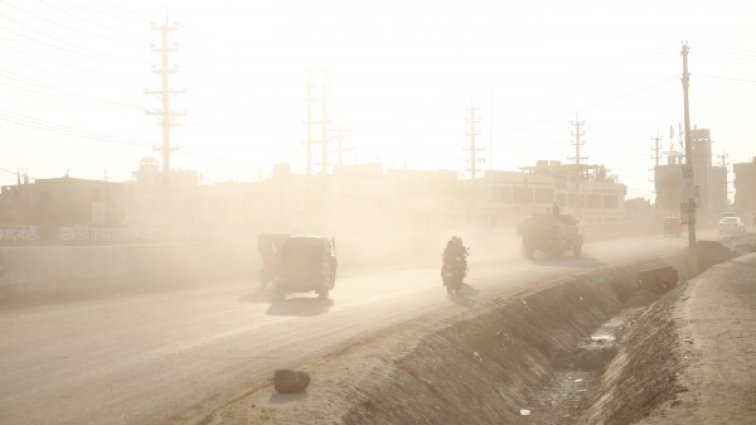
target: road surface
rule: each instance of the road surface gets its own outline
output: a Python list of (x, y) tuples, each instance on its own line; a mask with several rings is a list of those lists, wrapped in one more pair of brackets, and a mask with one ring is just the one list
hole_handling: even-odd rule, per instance
[(478, 299), (522, 291), (535, 281), (555, 277), (581, 269), (671, 253), (686, 246), (686, 239), (651, 236), (586, 244), (582, 258), (565, 257), (552, 260), (523, 260), (517, 252), (496, 260), (476, 261), (474, 249), (468, 285), (461, 297), (448, 297), (439, 280), (438, 266), (362, 274), (354, 272), (339, 278), (329, 300), (321, 300), (312, 295), (294, 296), (282, 302), (272, 302), (272, 294), (253, 285), (225, 285), (168, 293), (144, 294), (69, 304), (0, 311), (0, 410), (3, 424), (132, 424), (181, 422), (183, 418), (174, 416), (213, 396), (222, 397), (253, 382), (264, 384), (274, 369), (294, 365), (310, 357), (322, 355), (352, 340), (442, 308), (473, 308)]

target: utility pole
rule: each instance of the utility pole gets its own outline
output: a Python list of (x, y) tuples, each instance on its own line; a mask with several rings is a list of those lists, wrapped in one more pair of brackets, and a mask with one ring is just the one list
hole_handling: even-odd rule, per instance
[(669, 145), (669, 150), (665, 153), (667, 156), (667, 165), (673, 165), (677, 163), (677, 153), (674, 149), (674, 126), (670, 126)]
[(584, 174), (581, 165), (581, 160), (587, 159), (587, 157), (581, 157), (580, 150), (585, 141), (580, 139), (585, 134), (581, 127), (585, 125), (585, 121), (578, 121), (576, 116), (576, 120), (571, 122), (571, 125), (575, 127), (575, 131), (570, 132), (576, 138), (572, 143), (576, 150), (575, 156), (568, 159), (575, 159), (576, 173), (576, 180), (575, 185), (576, 187), (577, 217), (581, 218), (583, 199), (581, 191), (582, 180), (584, 179)]
[(729, 158), (729, 154), (723, 152), (722, 154), (716, 156), (718, 156), (720, 160), (720, 166), (726, 168), (727, 168), (729, 164), (728, 165), (727, 159)]
[(152, 29), (158, 31), (161, 37), (161, 43), (160, 47), (152, 46), (153, 51), (161, 54), (162, 63), (160, 68), (153, 66), (153, 71), (161, 75), (162, 79), (162, 86), (161, 90), (145, 90), (145, 93), (157, 96), (161, 99), (162, 109), (158, 110), (146, 110), (145, 114), (157, 116), (162, 128), (162, 145), (154, 150), (162, 152), (163, 185), (166, 195), (170, 184), (170, 152), (178, 148), (170, 146), (170, 127), (173, 125), (171, 117), (187, 115), (185, 112), (174, 111), (170, 109), (170, 100), (172, 95), (184, 93), (185, 90), (170, 89), (169, 82), (169, 75), (177, 71), (178, 67), (169, 68), (169, 54), (177, 50), (176, 46), (168, 47), (168, 36), (171, 31), (177, 30), (177, 25), (168, 25), (167, 18), (165, 23), (161, 25), (152, 24)]
[(683, 169), (686, 191), (684, 205), (685, 214), (688, 226), (688, 239), (690, 255), (691, 272), (695, 274), (698, 270), (696, 246), (696, 208), (694, 196), (694, 170), (692, 162), (692, 143), (690, 135), (689, 98), (689, 81), (690, 75), (688, 71), (688, 57), (689, 49), (687, 43), (683, 43), (681, 53), (683, 60), (683, 70), (682, 79), (684, 107), (684, 117), (685, 165)]
[(353, 151), (353, 148), (344, 148), (343, 145), (344, 132), (343, 128), (339, 128), (333, 131), (336, 135), (337, 151), (336, 150), (337, 156), (337, 161), (338, 167), (342, 167), (343, 163), (343, 153), (347, 151)]
[(321, 175), (325, 177), (328, 173), (328, 145), (329, 141), (328, 126), (328, 90), (329, 92), (328, 83), (328, 76), (326, 71), (324, 70), (322, 78), (322, 112), (321, 131), (322, 129), (321, 140), (322, 147), (321, 156), (322, 154), (321, 163)]
[(493, 111), (494, 107), (493, 102), (494, 86), (492, 85), (490, 89), (489, 108), (489, 141), (488, 164), (488, 168), (490, 172), (492, 170), (493, 162), (493, 136), (494, 126)]
[(576, 156), (568, 158), (575, 160), (575, 164), (578, 168), (578, 172), (582, 175), (582, 171), (580, 171), (581, 160), (589, 158), (585, 157), (580, 157), (580, 148), (585, 142), (580, 138), (586, 134), (580, 128), (585, 125), (585, 121), (576, 121), (571, 121), (571, 125), (575, 127), (575, 131), (570, 133), (576, 138), (572, 143), (576, 150)]
[(313, 120), (312, 116), (313, 108), (313, 103), (315, 100), (313, 94), (315, 86), (313, 79), (313, 70), (309, 68), (307, 73), (306, 96), (306, 143), (306, 175), (309, 177), (312, 173), (312, 154), (313, 136), (312, 138)]
[(481, 134), (479, 130), (477, 130), (476, 125), (481, 121), (477, 116), (477, 112), (480, 110), (479, 106), (475, 105), (471, 102), (467, 109), (469, 113), (469, 117), (466, 120), (470, 127), (466, 133), (470, 138), (470, 148), (465, 148), (465, 152), (469, 152), (470, 156), (467, 160), (471, 166), (466, 170), (470, 172), (471, 179), (474, 180), (477, 176), (477, 163), (483, 161), (483, 158), (478, 158), (477, 154), (485, 149), (476, 147), (476, 137)]
[(655, 167), (659, 167), (660, 153), (660, 145), (661, 137), (657, 131), (657, 136), (655, 137), (650, 137), (652, 138), (650, 139), (655, 141), (655, 145), (653, 149), (654, 151), (654, 156), (651, 158), (655, 160)]

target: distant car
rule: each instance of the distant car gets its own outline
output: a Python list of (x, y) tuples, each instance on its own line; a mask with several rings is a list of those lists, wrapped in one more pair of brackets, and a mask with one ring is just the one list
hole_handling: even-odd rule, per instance
[(721, 219), (718, 226), (720, 234), (743, 234), (745, 231), (745, 225), (741, 219), (737, 217), (725, 217)]
[(680, 218), (681, 217), (672, 216), (663, 218), (663, 227), (662, 231), (664, 236), (670, 235), (679, 236), (682, 232), (682, 224)]
[(738, 215), (736, 212), (728, 211), (729, 212), (724, 212), (721, 214), (721, 218), (732, 217), (738, 217)]

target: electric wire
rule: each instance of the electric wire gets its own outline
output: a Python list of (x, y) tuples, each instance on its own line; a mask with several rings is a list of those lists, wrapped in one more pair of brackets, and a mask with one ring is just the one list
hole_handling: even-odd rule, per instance
[(90, 101), (113, 105), (131, 109), (136, 109), (143, 110), (144, 108), (138, 105), (106, 99), (75, 93), (59, 88), (34, 81), (26, 78), (15, 76), (12, 74), (0, 70), (0, 79), (10, 80), (31, 87), (14, 86), (10, 86), (26, 90), (31, 90), (39, 93), (40, 90), (48, 94), (62, 98), (72, 98), (78, 100)]
[[(39, 2), (44, 4), (49, 7), (83, 22), (85, 22), (89, 24), (109, 31), (136, 38), (137, 39), (149, 41), (149, 38), (138, 33), (134, 33), (117, 28), (109, 25), (105, 25), (94, 20), (89, 19), (71, 11), (70, 9), (61, 7), (56, 3), (61, 1), (51, 2), (44, 0), (38, 0)], [(73, 6), (79, 8), (80, 10), (85, 9), (81, 6)]]
[[(17, 36), (29, 41), (39, 44), (47, 46), (57, 51), (62, 51), (102, 61), (123, 64), (137, 64), (142, 65), (144, 62), (125, 59), (104, 55), (99, 52), (74, 46), (69, 43), (61, 43), (55, 36), (44, 35), (57, 41), (49, 42), (11, 29), (6, 26), (0, 26), (0, 30)], [(27, 26), (27, 29), (37, 33), (44, 34), (43, 32), (32, 29)], [(13, 19), (6, 15), (0, 14), (0, 17), (13, 20)], [(75, 47), (68, 47), (65, 45), (73, 46)]]
[(154, 144), (145, 140), (133, 139), (77, 128), (36, 118), (5, 109), (0, 108), (0, 120), (14, 124), (54, 133), (63, 135), (70, 136), (101, 142), (120, 145), (146, 147), (150, 147)]
[(78, 26), (69, 25), (60, 20), (53, 19), (30, 11), (27, 9), (21, 8), (6, 1), (0, 0), (0, 4), (4, 5), (38, 20), (43, 21), (61, 28), (64, 28), (70, 31), (76, 32), (90, 37), (94, 37), (98, 39), (106, 39), (112, 41), (124, 43), (138, 43), (142, 45), (143, 41), (138, 41), (132, 38), (130, 39), (118, 37), (87, 31)]

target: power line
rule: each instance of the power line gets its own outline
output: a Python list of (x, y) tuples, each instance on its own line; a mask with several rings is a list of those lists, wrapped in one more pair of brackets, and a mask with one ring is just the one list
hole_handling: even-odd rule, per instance
[(138, 105), (121, 102), (70, 92), (66, 90), (51, 86), (1, 71), (0, 72), (0, 78), (16, 82), (31, 87), (14, 86), (10, 85), (10, 86), (26, 90), (31, 90), (39, 93), (40, 90), (48, 92), (44, 94), (55, 96), (61, 98), (74, 98), (72, 99), (104, 103), (125, 108), (138, 109), (144, 109)]
[(63, 51), (92, 59), (117, 63), (137, 64), (141, 62), (119, 58), (103, 54), (100, 52), (84, 48), (65, 42), (61, 42), (59, 38), (33, 28), (16, 20), (5, 14), (0, 14), (0, 16), (18, 24), (30, 31), (54, 40), (53, 42), (47, 41), (10, 29), (5, 26), (0, 26), (0, 30), (10, 33), (27, 40), (50, 47), (54, 49)]
[[(61, 0), (57, 0), (54, 2), (49, 2), (45, 0), (37, 0), (49, 7), (57, 10), (60, 12), (92, 25), (109, 31), (118, 33), (148, 42), (150, 39), (142, 34), (129, 32), (109, 25), (105, 25), (97, 21), (86, 18), (71, 11), (67, 8), (61, 8), (56, 2)], [(74, 7), (78, 7), (82, 11), (82, 7), (74, 5)], [(92, 9), (86, 9), (91, 11)], [(73, 4), (69, 2), (69, 4)], [(120, 16), (121, 20), (122, 16)]]
[[(90, 66), (77, 66), (81, 61), (72, 60), (68, 57), (62, 57), (58, 55), (51, 55), (40, 49), (32, 49), (16, 44), (7, 43), (1, 43), (3, 48), (13, 50), (17, 55), (3, 57), (3, 62), (12, 63), (20, 67), (25, 67), (24, 71), (30, 73), (45, 73), (85, 82), (91, 85), (95, 83), (115, 87), (132, 87), (142, 85), (135, 80), (126, 79), (121, 75), (114, 74), (111, 63), (99, 62), (103, 67), (107, 67), (107, 71), (101, 71)], [(0, 37), (1, 41), (9, 41), (7, 37)], [(41, 66), (42, 62), (47, 66)], [(124, 70), (121, 66), (118, 70)]]
[(0, 108), (0, 120), (27, 127), (63, 135), (70, 136), (96, 141), (120, 145), (145, 147), (150, 146), (151, 142), (142, 140), (126, 138), (82, 129), (39, 119), (12, 111)]
[[(633, 97), (661, 86), (677, 79), (677, 75), (672, 75), (639, 87), (629, 91), (613, 96), (584, 108), (578, 110), (578, 112), (586, 112)], [(519, 131), (528, 129), (534, 126), (552, 122), (562, 118), (566, 114), (563, 112), (559, 113), (555, 113), (548, 117), (540, 119), (532, 120), (528, 123), (520, 126), (510, 127), (509, 131)]]
[(706, 74), (697, 74), (698, 77), (706, 78), (711, 79), (717, 80), (730, 81), (738, 83), (749, 84), (756, 84), (756, 80), (751, 80), (725, 76), (721, 76)]
[[(65, 24), (60, 20), (53, 19), (30, 11), (12, 4), (2, 1), (1, 4), (33, 17), (39, 20), (44, 21), (57, 26), (63, 28), (89, 36), (89, 37), (104, 38), (115, 41), (126, 43), (140, 43), (143, 41), (137, 41), (134, 39), (127, 39), (109, 36), (99, 33), (95, 33), (83, 30), (81, 27)], [(16, 21), (17, 23), (21, 24), (20, 22)]]
[[(125, 8), (120, 4), (115, 4), (103, 0), (99, 0), (94, 4), (101, 5), (105, 5), (110, 6), (108, 11), (104, 11), (100, 9), (94, 8), (89, 3), (85, 6), (83, 6), (78, 3), (66, 0), (56, 0), (56, 1), (65, 3), (79, 9), (100, 14), (99, 15), (113, 18), (124, 19), (124, 13), (128, 13), (134, 15), (134, 20), (138, 19), (141, 20), (150, 19), (149, 15), (133, 9)], [(114, 13), (113, 9), (118, 9), (118, 11)], [(123, 31), (125, 34), (130, 32)]]
[(720, 46), (704, 43), (697, 43), (697, 45), (702, 54), (721, 58), (730, 59), (741, 61), (756, 61), (756, 52), (735, 47), (729, 46)]

